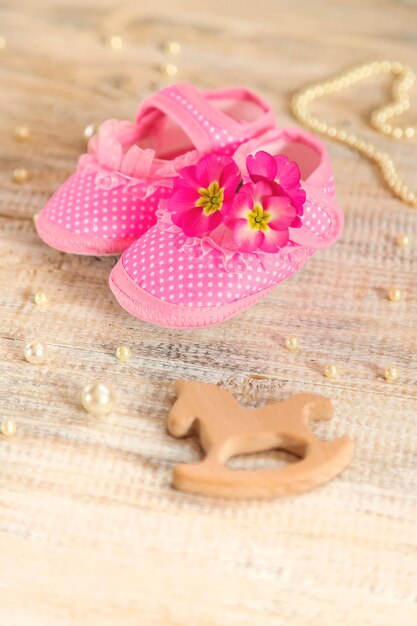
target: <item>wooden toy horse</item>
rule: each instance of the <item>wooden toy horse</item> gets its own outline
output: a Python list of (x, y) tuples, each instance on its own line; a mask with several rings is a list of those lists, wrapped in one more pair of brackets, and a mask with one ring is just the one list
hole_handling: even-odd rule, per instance
[[(330, 420), (334, 414), (330, 400), (318, 394), (299, 393), (286, 400), (254, 409), (243, 408), (228, 391), (218, 386), (200, 382), (176, 381), (177, 399), (170, 412), (168, 420), (168, 432), (178, 438), (197, 433), (206, 456), (202, 461), (196, 464), (183, 464), (175, 466), (173, 476), (173, 487), (185, 491), (227, 497), (251, 498), (270, 497), (301, 492), (328, 481), (342, 471), (350, 462), (353, 452), (353, 443), (347, 436), (333, 441), (320, 441), (308, 428), (308, 420)], [(224, 466), (231, 457), (242, 454), (256, 453), (273, 449), (285, 450), (299, 456), (301, 460), (281, 468), (235, 471)]]

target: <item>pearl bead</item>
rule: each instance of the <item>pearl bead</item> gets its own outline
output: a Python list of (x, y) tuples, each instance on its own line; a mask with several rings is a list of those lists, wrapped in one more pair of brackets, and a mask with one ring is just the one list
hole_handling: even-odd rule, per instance
[(36, 292), (34, 296), (34, 301), (36, 305), (41, 306), (46, 306), (48, 303), (48, 298), (46, 293), (40, 290), (41, 291)]
[(181, 51), (181, 45), (178, 41), (170, 40), (172, 41), (168, 41), (164, 42), (163, 47), (166, 52), (174, 56), (180, 55)]
[(13, 137), (18, 141), (26, 141), (30, 136), (30, 131), (28, 127), (24, 126), (16, 126), (13, 131)]
[(10, 437), (16, 434), (16, 426), (15, 422), (11, 419), (10, 418), (6, 418), (1, 422), (0, 427), (0, 431), (3, 436)]
[(12, 174), (12, 178), (13, 182), (21, 184), (26, 183), (29, 177), (29, 173), (27, 169), (23, 168), (17, 168), (13, 170)]
[(122, 345), (117, 348), (116, 353), (116, 358), (120, 361), (124, 362), (128, 361), (131, 357), (132, 353), (130, 348), (127, 346)]
[(98, 129), (98, 126), (94, 123), (90, 123), (84, 128), (83, 135), (86, 140), (89, 140), (93, 135), (97, 133)]
[(81, 395), (81, 403), (86, 412), (96, 417), (104, 416), (113, 410), (116, 402), (116, 398), (115, 393), (112, 387), (103, 382), (97, 381), (83, 387)]
[(295, 351), (299, 349), (299, 341), (298, 337), (294, 336), (287, 336), (285, 340), (285, 345), (287, 349), (291, 351)]
[(334, 364), (327, 364), (324, 368), (323, 372), (325, 377), (329, 379), (334, 380), (338, 379), (339, 375), (338, 367)]
[(406, 234), (399, 234), (396, 238), (396, 243), (399, 247), (404, 249), (405, 248), (409, 245), (410, 241), (409, 240), (409, 236)]
[(24, 349), (24, 358), (30, 363), (35, 364), (39, 364), (43, 363), (46, 359), (47, 353), (46, 347), (42, 344), (38, 342), (34, 341), (27, 344)]
[(398, 371), (396, 367), (395, 366), (391, 366), (384, 369), (384, 377), (387, 382), (395, 382), (398, 378)]
[(177, 75), (178, 71), (178, 69), (176, 65), (171, 63), (164, 65), (161, 66), (162, 71), (171, 77), (175, 77)]
[(390, 301), (395, 302), (399, 302), (402, 298), (402, 293), (400, 289), (396, 287), (392, 288), (388, 291), (388, 297)]
[(123, 40), (121, 36), (119, 35), (110, 35), (112, 36), (108, 36), (105, 40), (105, 43), (110, 47), (115, 50), (120, 50), (123, 46)]

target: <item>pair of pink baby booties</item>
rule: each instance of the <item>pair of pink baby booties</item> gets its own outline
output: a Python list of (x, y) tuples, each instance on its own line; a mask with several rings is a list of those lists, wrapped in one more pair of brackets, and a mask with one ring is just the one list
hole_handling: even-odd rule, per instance
[(188, 329), (209, 326), (222, 322), (247, 308), (266, 295), (280, 282), (295, 273), (314, 252), (335, 242), (342, 230), (343, 215), (335, 200), (332, 172), (325, 146), (312, 135), (297, 128), (277, 128), (271, 109), (258, 95), (242, 87), (201, 92), (189, 84), (177, 84), (161, 90), (143, 101), (133, 123), (111, 119), (103, 123), (89, 143), (88, 152), (80, 157), (76, 172), (57, 190), (36, 219), (37, 232), (43, 241), (62, 252), (91, 255), (122, 255), (110, 275), (110, 288), (121, 306), (139, 319), (169, 328)]

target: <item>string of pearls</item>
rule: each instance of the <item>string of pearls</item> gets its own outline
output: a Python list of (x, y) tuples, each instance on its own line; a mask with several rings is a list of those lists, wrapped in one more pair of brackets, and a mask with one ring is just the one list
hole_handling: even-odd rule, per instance
[(310, 107), (313, 102), (323, 96), (339, 92), (363, 80), (379, 75), (390, 74), (395, 78), (392, 87), (393, 101), (375, 110), (371, 116), (371, 122), (375, 129), (395, 139), (411, 139), (417, 136), (417, 126), (394, 126), (388, 122), (394, 116), (399, 115), (411, 107), (408, 93), (415, 81), (415, 73), (408, 67), (398, 62), (382, 61), (373, 62), (358, 66), (329, 80), (316, 83), (296, 93), (291, 101), (291, 109), (293, 114), (299, 122), (312, 130), (350, 147), (378, 165), (388, 187), (396, 197), (413, 207), (417, 208), (417, 193), (408, 187), (400, 177), (394, 164), (388, 153), (378, 150), (371, 142), (358, 137), (354, 134), (329, 124), (313, 116), (310, 112)]

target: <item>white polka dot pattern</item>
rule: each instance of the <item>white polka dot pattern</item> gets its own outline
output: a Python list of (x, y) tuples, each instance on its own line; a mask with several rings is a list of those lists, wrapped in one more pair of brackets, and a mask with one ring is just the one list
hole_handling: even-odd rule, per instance
[(314, 235), (318, 239), (326, 239), (331, 228), (332, 224), (332, 220), (329, 214), (317, 202), (311, 200), (307, 200), (304, 206), (304, 214), (302, 219), (303, 227)]
[(332, 198), (335, 194), (335, 190), (334, 179), (332, 174), (331, 173), (328, 177), (327, 184), (324, 185), (323, 190), (324, 193)]
[[(230, 273), (225, 271), (222, 253), (214, 249), (202, 257), (192, 258), (180, 250), (186, 238), (181, 233), (169, 232), (155, 225), (123, 254), (122, 261), (124, 268), (135, 283), (150, 294), (162, 300), (186, 307), (214, 307), (230, 303), (275, 285), (287, 278), (299, 268), (299, 260), (284, 259), (279, 255), (270, 255), (273, 260), (268, 263), (268, 270), (263, 267), (258, 255), (248, 255), (249, 260), (246, 269), (240, 273)], [(308, 251), (305, 258), (312, 252)]]
[(55, 193), (44, 208), (44, 214), (50, 222), (63, 229), (69, 234), (82, 235), (104, 240), (120, 239), (133, 240), (138, 238), (156, 222), (155, 212), (160, 198), (168, 196), (171, 192), (166, 187), (159, 187), (154, 193), (145, 199), (136, 197), (126, 189), (126, 185), (120, 185), (112, 189), (104, 189), (96, 185), (96, 172), (80, 171), (72, 175)]
[(208, 119), (207, 109), (205, 109), (205, 115), (199, 108), (198, 102), (191, 102), (182, 94), (181, 90), (173, 87), (162, 90), (163, 95), (180, 105), (190, 115), (196, 120), (201, 128), (210, 139), (211, 149), (221, 154), (232, 155), (240, 145), (248, 139), (242, 130), (233, 128), (230, 120), (227, 128), (223, 128), (211, 119)]

